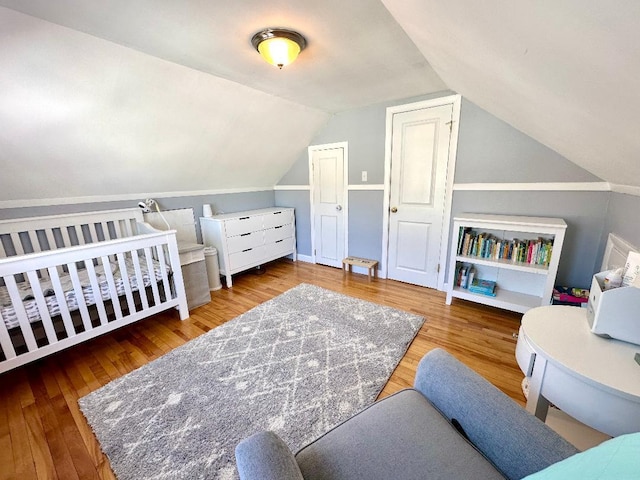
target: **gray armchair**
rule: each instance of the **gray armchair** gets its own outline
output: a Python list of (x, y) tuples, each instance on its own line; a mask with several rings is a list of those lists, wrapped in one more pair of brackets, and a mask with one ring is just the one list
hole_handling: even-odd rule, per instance
[(261, 432), (242, 441), (236, 448), (237, 466), (242, 480), (385, 479), (519, 479), (575, 454), (577, 450), (539, 420), (527, 412), (491, 384), (443, 350), (437, 349), (428, 353), (419, 364), (413, 389), (406, 389), (379, 401), (333, 429), (303, 448), (294, 455), (274, 432)]

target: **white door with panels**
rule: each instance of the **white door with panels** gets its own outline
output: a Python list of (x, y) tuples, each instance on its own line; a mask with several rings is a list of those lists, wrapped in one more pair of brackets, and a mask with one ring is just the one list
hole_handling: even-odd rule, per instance
[(437, 289), (440, 264), (444, 265), (440, 258), (447, 182), (447, 172), (453, 115), (453, 104), (393, 113), (391, 133), (391, 158), (389, 208), (387, 278)]
[(341, 267), (345, 252), (345, 184), (345, 147), (325, 148), (321, 146), (309, 147), (311, 184), (313, 237), (312, 241), (316, 263), (336, 267)]

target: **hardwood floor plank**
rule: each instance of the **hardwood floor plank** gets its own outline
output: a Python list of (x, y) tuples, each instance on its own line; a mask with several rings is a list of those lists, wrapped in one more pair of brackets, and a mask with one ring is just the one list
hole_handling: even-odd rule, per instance
[(35, 404), (27, 406), (22, 410), (28, 427), (28, 438), (35, 468), (36, 474), (34, 478), (42, 480), (54, 480), (58, 478), (55, 468), (55, 464), (48, 445), (39, 414), (37, 406)]
[[(515, 361), (515, 340), (511, 335), (518, 330), (521, 315), (457, 300), (450, 306), (445, 305), (445, 293), (382, 279), (368, 281), (366, 275), (344, 275), (340, 269), (283, 260), (268, 264), (260, 273), (251, 271), (235, 276), (233, 288), (211, 292), (211, 302), (192, 311), (189, 319), (181, 322), (174, 310), (157, 315), (0, 376), (0, 478), (72, 479), (77, 478), (115, 479), (108, 461), (77, 403), (78, 398), (143, 365), (301, 283), (308, 283), (368, 301), (389, 306), (424, 316), (426, 321), (380, 394), (380, 398), (412, 385), (418, 363), (425, 353), (437, 347), (445, 348), (457, 358), (478, 372), (523, 406), (524, 402), (520, 386), (522, 375)], [(18, 477), (17, 470), (26, 474)]]

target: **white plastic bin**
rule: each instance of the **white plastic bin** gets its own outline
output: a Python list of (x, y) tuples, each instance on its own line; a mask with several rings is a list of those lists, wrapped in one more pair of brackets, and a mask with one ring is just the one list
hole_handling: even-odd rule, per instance
[(205, 247), (204, 252), (209, 288), (210, 291), (219, 290), (222, 286), (220, 278), (218, 258), (217, 248), (213, 247)]

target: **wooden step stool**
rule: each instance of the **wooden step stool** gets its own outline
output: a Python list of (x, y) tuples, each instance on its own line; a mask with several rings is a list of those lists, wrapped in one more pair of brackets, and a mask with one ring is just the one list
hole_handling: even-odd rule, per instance
[(363, 258), (355, 257), (350, 256), (342, 260), (343, 273), (346, 273), (346, 268), (348, 265), (348, 270), (351, 274), (353, 265), (366, 268), (368, 269), (368, 279), (370, 280), (373, 274), (373, 278), (377, 277), (377, 269), (378, 261)]

